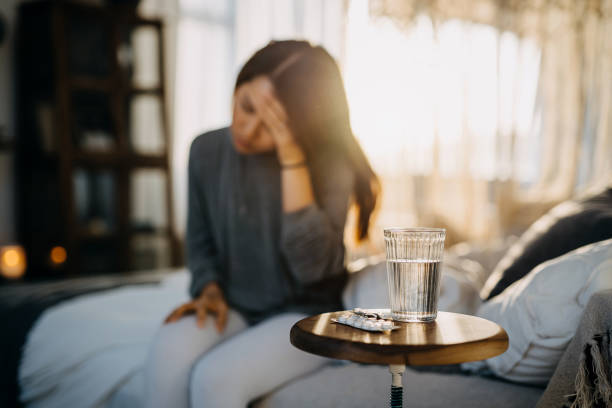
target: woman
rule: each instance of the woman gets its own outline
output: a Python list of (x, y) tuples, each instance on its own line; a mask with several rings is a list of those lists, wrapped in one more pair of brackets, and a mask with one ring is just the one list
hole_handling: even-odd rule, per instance
[(294, 378), (320, 366), (325, 359), (301, 352), (289, 344), (289, 330), (293, 323), (307, 315), (341, 308), (340, 296), (345, 280), (343, 234), (350, 196), (354, 198), (358, 211), (358, 239), (367, 237), (369, 220), (376, 203), (377, 179), (351, 131), (347, 102), (339, 70), (331, 56), (323, 49), (302, 41), (273, 42), (253, 55), (239, 73), (235, 87), (231, 128), (214, 131), (197, 137), (192, 144), (189, 160), (189, 199), (187, 237), (187, 263), (192, 275), (190, 291), (193, 300), (172, 311), (154, 341), (147, 364), (147, 389), (148, 407), (244, 407), (251, 400)]

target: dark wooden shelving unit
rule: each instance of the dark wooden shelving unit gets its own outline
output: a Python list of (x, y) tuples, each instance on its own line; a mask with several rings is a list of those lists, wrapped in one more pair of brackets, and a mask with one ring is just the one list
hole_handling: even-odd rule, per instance
[[(177, 265), (179, 250), (173, 224), (169, 151), (170, 139), (166, 116), (164, 76), (163, 23), (157, 19), (146, 19), (138, 16), (133, 8), (124, 6), (99, 6), (67, 1), (38, 1), (23, 3), (19, 8), (17, 35), (18, 85), (18, 124), (16, 146), (17, 169), (18, 233), (28, 258), (28, 274), (58, 275), (114, 272)], [(66, 248), (66, 262), (55, 264), (49, 258), (50, 250), (57, 245)], [(144, 199), (133, 191), (146, 191)]]
[(13, 149), (13, 142), (11, 141), (6, 141), (0, 140), (0, 152), (5, 151), (9, 151)]

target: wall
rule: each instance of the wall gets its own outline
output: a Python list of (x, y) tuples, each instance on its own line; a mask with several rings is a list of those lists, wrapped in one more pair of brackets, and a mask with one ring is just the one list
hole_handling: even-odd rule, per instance
[[(14, 135), (14, 101), (12, 73), (13, 69), (13, 38), (16, 15), (16, 8), (19, 0), (1, 0), (0, 5), (0, 12), (5, 20), (6, 26), (5, 38), (0, 47), (0, 132), (10, 140)], [(15, 225), (13, 211), (13, 156), (11, 152), (6, 150), (0, 150), (0, 245), (12, 242), (15, 238)]]

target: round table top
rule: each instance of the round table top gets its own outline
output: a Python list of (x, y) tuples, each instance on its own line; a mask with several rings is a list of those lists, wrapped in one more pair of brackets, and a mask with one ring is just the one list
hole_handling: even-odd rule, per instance
[(322, 314), (302, 319), (293, 326), (290, 333), (290, 340), (293, 345), (301, 350), (322, 356), (364, 363), (383, 364), (430, 365), (445, 365), (487, 359), (503, 353), (508, 347), (508, 337), (504, 329), (495, 323), (485, 319), (468, 315), (446, 312), (439, 312), (436, 321), (425, 323), (415, 323), (393, 322), (401, 327), (388, 333), (366, 331), (330, 321), (347, 312), (341, 311)]

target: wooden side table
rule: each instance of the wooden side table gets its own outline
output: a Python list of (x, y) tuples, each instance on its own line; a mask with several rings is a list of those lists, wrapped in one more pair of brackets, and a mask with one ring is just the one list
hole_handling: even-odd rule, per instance
[(427, 323), (413, 323), (395, 322), (400, 328), (388, 333), (368, 332), (330, 321), (347, 312), (342, 311), (322, 314), (302, 319), (293, 326), (290, 333), (290, 341), (296, 347), (307, 352), (327, 357), (363, 363), (380, 364), (387, 364), (392, 375), (391, 400), (391, 407), (402, 407), (402, 386), (401, 377), (406, 365), (420, 366), (425, 365), (445, 365), (487, 359), (503, 353), (508, 347), (508, 337), (504, 329), (492, 322), (479, 317), (447, 312), (439, 312), (436, 321)]

